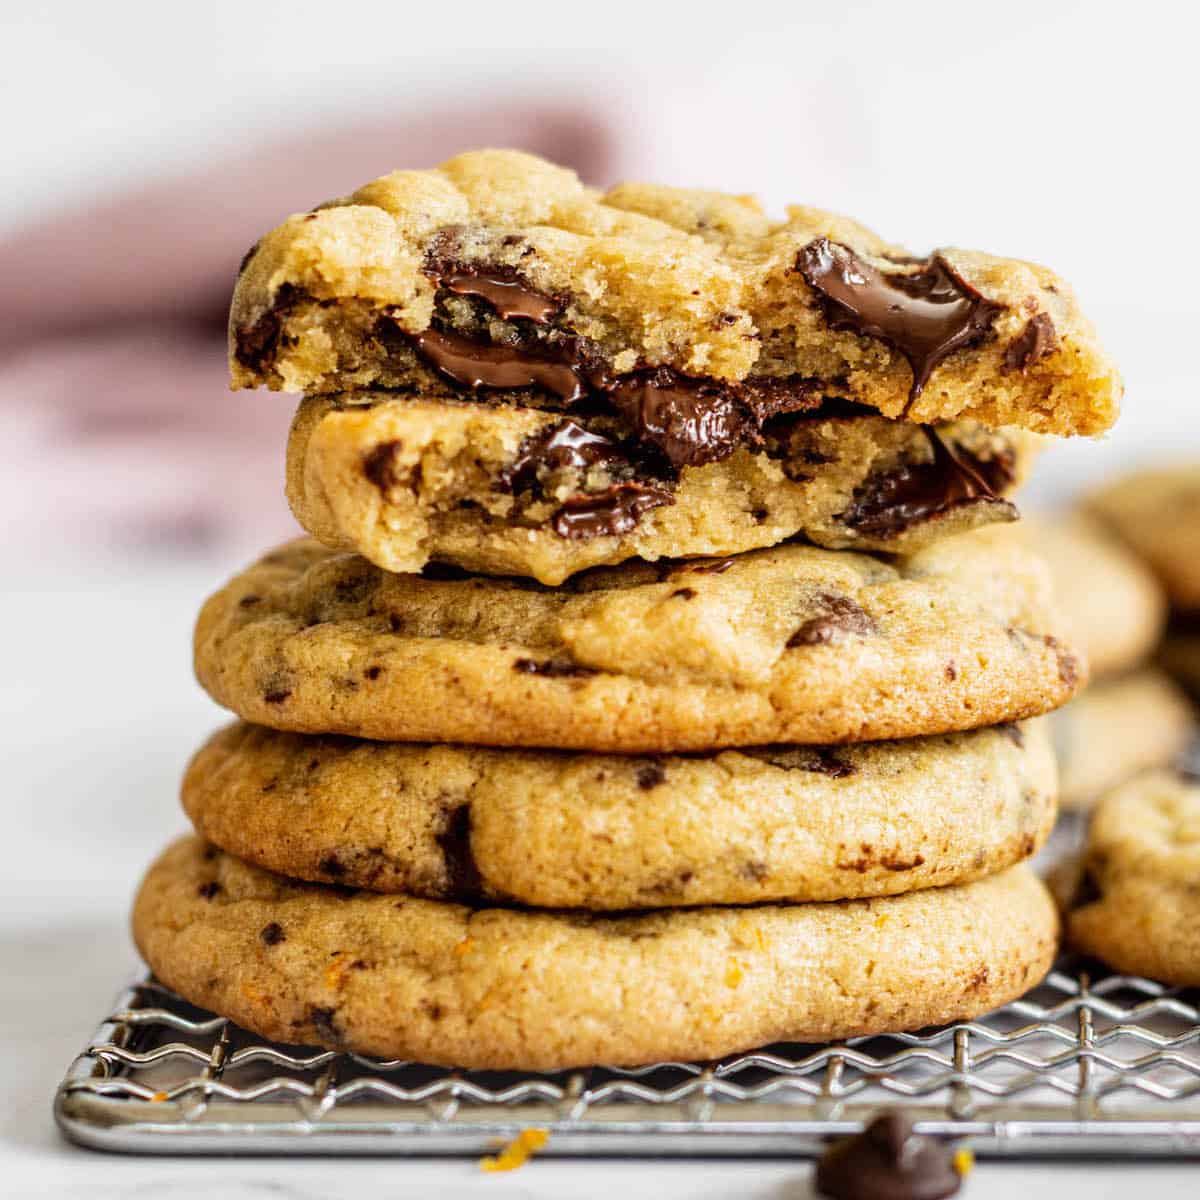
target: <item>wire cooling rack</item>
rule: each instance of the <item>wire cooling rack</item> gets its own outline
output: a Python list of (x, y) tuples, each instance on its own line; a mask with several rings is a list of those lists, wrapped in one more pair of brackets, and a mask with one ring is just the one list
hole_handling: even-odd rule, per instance
[(128, 989), (66, 1074), (55, 1100), (56, 1119), (68, 1137), (90, 1147), (144, 1153), (484, 1154), (529, 1126), (550, 1130), (546, 1155), (810, 1155), (830, 1136), (854, 1132), (883, 1107), (903, 1107), (924, 1131), (965, 1139), (982, 1155), (1200, 1155), (1200, 993), (1173, 991), (1145, 979), (1112, 975), (1093, 964), (1063, 960), (1035, 992), (979, 1020), (933, 1030), (824, 1045), (780, 1045), (707, 1063), (669, 1063), (633, 1070), (599, 1068), (546, 1075), (456, 1071), (266, 1043), (219, 1017), (195, 1009), (149, 978)]

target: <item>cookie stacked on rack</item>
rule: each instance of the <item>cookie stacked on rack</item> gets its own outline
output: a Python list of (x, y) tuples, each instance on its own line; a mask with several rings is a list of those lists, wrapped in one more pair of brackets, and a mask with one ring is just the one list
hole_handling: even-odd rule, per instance
[(398, 172), (277, 228), (247, 255), (232, 306), (233, 382), (305, 392), (288, 446), (288, 494), (313, 538), (271, 552), (206, 602), (195, 631), (201, 684), (242, 720), (213, 736), (187, 769), (183, 802), (197, 829), (151, 868), (134, 908), (135, 937), (157, 975), (184, 996), (271, 1038), (456, 1066), (528, 1069), (710, 1057), (778, 1040), (822, 1040), (969, 1018), (1032, 987), (1052, 961), (1058, 922), (1045, 890), (1024, 865), (1054, 821), (1055, 768), (1038, 716), (1069, 700), (1086, 671), (1054, 611), (1044, 564), (1021, 546), (981, 527), (1016, 519), (1010, 498), (1042, 434), (1096, 434), (1115, 418), (1120, 382), (1064, 284), (1043, 268), (954, 249), (917, 260), (846, 219), (802, 207), (773, 222), (748, 198), (627, 184), (600, 195), (562, 169), (514, 152), (466, 154), (435, 171)]

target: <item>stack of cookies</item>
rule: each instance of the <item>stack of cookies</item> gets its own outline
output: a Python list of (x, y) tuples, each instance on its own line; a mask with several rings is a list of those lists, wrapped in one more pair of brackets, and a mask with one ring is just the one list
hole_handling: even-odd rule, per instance
[(1120, 381), (1065, 285), (1044, 268), (955, 249), (917, 259), (844, 218), (801, 207), (774, 221), (747, 197), (627, 184), (600, 195), (559, 167), (513, 152), (465, 154), (434, 171), (399, 171), (278, 227), (246, 256), (232, 306), (233, 383), (304, 392), (288, 448), (287, 488), (296, 516), (314, 537), (272, 551), (206, 602), (196, 629), (196, 667), (203, 686), (242, 720), (211, 738), (187, 769), (183, 801), (199, 835), (175, 844), (150, 870), (134, 907), (135, 938), (157, 976), (184, 996), (270, 1038), (463, 1067), (534, 1069), (711, 1057), (779, 1040), (825, 1040), (970, 1018), (1032, 987), (1053, 960), (1058, 921), (1046, 891), (1025, 865), (1054, 821), (1056, 770), (1038, 716), (1070, 700), (1086, 672), (1053, 608), (1045, 566), (1023, 546), (984, 527), (1016, 519), (1011, 499), (1042, 434), (1097, 434), (1115, 419)]

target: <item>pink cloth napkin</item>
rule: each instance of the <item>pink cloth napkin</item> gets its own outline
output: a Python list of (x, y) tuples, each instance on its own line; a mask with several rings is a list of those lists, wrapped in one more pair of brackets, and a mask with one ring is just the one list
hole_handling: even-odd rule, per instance
[(491, 145), (518, 146), (573, 166), (589, 181), (610, 179), (615, 165), (615, 141), (605, 121), (589, 108), (541, 100), (459, 110), (438, 110), (301, 136), (256, 148), (188, 175), (91, 202), (0, 239), (0, 483), (8, 544), (53, 553), (94, 546), (193, 545), (253, 547), (295, 531), (282, 497), (284, 440), (294, 401), (276, 394), (228, 392), (224, 344), (225, 316), (237, 264), (254, 239), (285, 217), (395, 168), (429, 166), (463, 149)]

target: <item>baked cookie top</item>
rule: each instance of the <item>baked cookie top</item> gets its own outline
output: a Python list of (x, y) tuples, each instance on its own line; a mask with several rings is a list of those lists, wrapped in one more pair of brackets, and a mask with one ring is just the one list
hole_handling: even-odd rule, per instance
[(790, 544), (715, 561), (629, 563), (582, 573), (555, 590), (520, 579), (471, 576), (447, 567), (401, 576), (303, 539), (269, 554), (208, 600), (198, 619), (195, 638), (196, 674), (212, 697), (251, 722), (294, 732), (339, 733), (385, 740), (454, 742), (627, 752), (694, 750), (784, 742), (825, 743), (889, 739), (972, 728), (1035, 716), (1065, 702), (1083, 685), (1087, 668), (1058, 625), (1044, 564), (1031, 552), (986, 530), (943, 541), (904, 559)]
[(1082, 512), (1053, 517), (1048, 516), (1025, 520), (1013, 533), (1026, 536), (1048, 564), (1061, 613), (1090, 664), (1093, 679), (1125, 671), (1147, 660), (1161, 638), (1166, 620), (1166, 597), (1160, 585), (1141, 560), (1095, 520)]
[(626, 182), (603, 193), (584, 186), (572, 172), (521, 152), (488, 150), (460, 155), (434, 170), (394, 171), (342, 199), (289, 218), (252, 248), (239, 275), (229, 323), (232, 384), (308, 392), (341, 391), (372, 386), (486, 390), (497, 398), (532, 392), (571, 407), (585, 400), (627, 413), (652, 438), (669, 426), (677, 451), (695, 463), (753, 436), (764, 417), (840, 397), (921, 422), (971, 417), (991, 426), (1015, 425), (1050, 434), (1096, 434), (1113, 424), (1122, 390), (1119, 376), (1065, 282), (1042, 266), (949, 247), (919, 259), (847, 218), (798, 205), (775, 221), (750, 197)]
[(1059, 767), (1061, 800), (1064, 808), (1089, 808), (1103, 795), (1131, 777), (1151, 769), (1169, 766), (1198, 733), (1194, 714), (1182, 690), (1161, 670), (1148, 667), (1091, 683), (1079, 697), (1047, 718)]
[(1200, 986), (1200, 816), (1200, 773), (1182, 769), (1150, 772), (1107, 795), (1092, 817), (1081, 884), (1069, 922), (1070, 937), (1079, 948), (1104, 960), (1118, 969), (1181, 985)]
[(133, 930), (139, 948), (158, 979), (189, 1000), (270, 1039), (465, 1068), (548, 1070), (577, 1066), (707, 1059), (777, 1041), (825, 1041), (848, 1036), (918, 1028), (979, 1015), (1035, 986), (1052, 962), (1058, 921), (1046, 888), (1023, 866), (971, 884), (879, 899), (823, 904), (699, 908), (614, 916), (482, 908), (292, 882), (208, 849), (195, 837), (176, 842), (151, 868), (134, 903)]
[(1140, 556), (1161, 580), (1174, 607), (1200, 613), (1200, 459), (1167, 468), (1152, 468), (1127, 475), (1089, 497), (1090, 509)]
[(640, 557), (648, 560), (741, 553), (800, 535), (826, 547), (910, 552), (939, 537), (1018, 517), (1008, 496), (1024, 477), (1042, 439), (1020, 430), (990, 431), (972, 421), (945, 423), (935, 428), (885, 419), (870, 409), (843, 405), (770, 423), (758, 450), (742, 449), (718, 462), (678, 468), (630, 440), (618, 420), (517, 407), (393, 397), (394, 393), (366, 392), (347, 397), (314, 397), (301, 402), (288, 440), (287, 493), (301, 526), (327, 545), (357, 551), (386, 570), (417, 572), (431, 559), (486, 573), (531, 576), (550, 586), (585, 568)]
[(238, 858), (294, 878), (442, 899), (511, 901), (528, 906), (601, 910), (855, 898), (960, 883), (994, 873), (1034, 853), (1048, 834), (1055, 812), (1056, 766), (1041, 722), (929, 738), (831, 748), (786, 746), (694, 756), (612, 756), (359, 741), (339, 737), (286, 734), (238, 722), (216, 733), (194, 757), (183, 780), (182, 801), (199, 834)]

